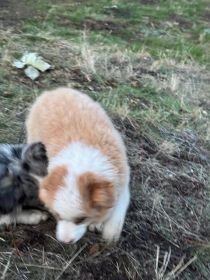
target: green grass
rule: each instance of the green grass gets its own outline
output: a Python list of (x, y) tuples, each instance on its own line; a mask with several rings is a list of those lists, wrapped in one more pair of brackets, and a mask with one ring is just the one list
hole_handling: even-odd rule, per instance
[(100, 101), (105, 107), (113, 113), (121, 115), (122, 119), (128, 117), (132, 119), (137, 120), (141, 123), (141, 127), (145, 132), (149, 130), (152, 134), (156, 133), (156, 138), (159, 139), (160, 135), (157, 131), (157, 127), (160, 131), (164, 127), (170, 129), (174, 129), (191, 128), (195, 129), (199, 127), (202, 121), (197, 118), (198, 111), (193, 118), (191, 113), (192, 111), (196, 112), (197, 107), (192, 105), (188, 102), (183, 103), (182, 99), (170, 93), (170, 90), (157, 90), (156, 88), (147, 86), (139, 89), (130, 86), (122, 85), (110, 91), (99, 93), (101, 95), (95, 94), (96, 99)]
[[(130, 48), (134, 50), (139, 50), (143, 47), (150, 52), (153, 56), (158, 57), (159, 53), (168, 52), (168, 56), (179, 58), (181, 61), (186, 54), (190, 58), (201, 63), (209, 63), (210, 59), (208, 49), (208, 45), (199, 42), (199, 38), (203, 36), (205, 42), (209, 42), (209, 35), (204, 32), (208, 29), (208, 21), (204, 22), (202, 17), (206, 10), (207, 1), (184, 1), (160, 1), (158, 5), (142, 5), (135, 1), (130, 2), (122, 1), (115, 5), (110, 1), (100, 1), (96, 3), (92, 1), (77, 3), (72, 2), (49, 6), (47, 11), (47, 5), (44, 6), (47, 14), (44, 17), (44, 21), (40, 22), (40, 20), (26, 21), (22, 30), (33, 35), (42, 32), (48, 33), (54, 36), (64, 37), (68, 39), (76, 39), (81, 36), (80, 30), (84, 28), (86, 21), (91, 20), (97, 22), (110, 21), (117, 27), (117, 31), (113, 35), (108, 31), (104, 31), (96, 32), (95, 27), (91, 27), (89, 34), (91, 42), (95, 43), (99, 42), (111, 45), (114, 43), (119, 45), (119, 47)], [(102, 37), (97, 37), (99, 32)]]

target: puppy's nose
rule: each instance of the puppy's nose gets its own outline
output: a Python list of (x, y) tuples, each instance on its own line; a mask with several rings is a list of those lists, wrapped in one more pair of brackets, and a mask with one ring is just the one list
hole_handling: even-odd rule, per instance
[(63, 243), (68, 244), (73, 244), (74, 242), (74, 240), (73, 239), (65, 238), (62, 240)]

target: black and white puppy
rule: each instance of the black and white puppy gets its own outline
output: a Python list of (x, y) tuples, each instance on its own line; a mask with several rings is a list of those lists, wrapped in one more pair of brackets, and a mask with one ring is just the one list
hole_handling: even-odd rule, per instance
[(33, 143), (29, 145), (23, 144), (16, 144), (12, 145), (8, 144), (0, 144), (0, 225), (4, 224), (8, 225), (13, 223), (30, 224), (37, 224), (42, 221), (47, 219), (48, 215), (43, 211), (36, 209), (31, 209), (31, 207), (39, 205), (38, 194), (38, 190), (39, 178), (47, 175), (48, 160), (45, 146), (41, 143)]

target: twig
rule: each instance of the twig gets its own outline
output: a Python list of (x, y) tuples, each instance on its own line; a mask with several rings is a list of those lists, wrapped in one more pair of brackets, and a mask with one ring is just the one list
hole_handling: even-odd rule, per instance
[(59, 280), (60, 278), (67, 269), (77, 257), (84, 249), (87, 245), (88, 244), (84, 244), (75, 254), (70, 260), (64, 267), (61, 273), (57, 276), (55, 280)]
[(5, 267), (3, 273), (2, 271), (2, 275), (0, 279), (5, 279), (7, 271), (8, 271), (10, 264), (10, 262), (12, 254), (11, 254), (8, 259), (8, 261)]
[(197, 256), (192, 257), (185, 265), (184, 262), (185, 257), (184, 255), (174, 269), (173, 267), (173, 269), (170, 272), (166, 274), (166, 270), (167, 270), (171, 255), (171, 250), (169, 247), (169, 252), (165, 252), (163, 263), (159, 270), (158, 266), (160, 255), (160, 248), (161, 247), (157, 246), (156, 258), (155, 269), (156, 279), (159, 280), (171, 280), (176, 278), (193, 262), (197, 259)]
[(195, 256), (189, 260), (186, 264), (182, 266), (175, 276), (176, 277), (178, 277), (189, 265), (197, 259), (197, 256)]
[(157, 244), (157, 248), (156, 259), (155, 272), (157, 276), (158, 274), (158, 267), (160, 252), (160, 248)]
[(24, 263), (24, 266), (28, 267), (32, 267), (45, 269), (54, 270), (61, 271), (62, 269), (49, 266), (41, 265), (32, 264), (28, 264)]

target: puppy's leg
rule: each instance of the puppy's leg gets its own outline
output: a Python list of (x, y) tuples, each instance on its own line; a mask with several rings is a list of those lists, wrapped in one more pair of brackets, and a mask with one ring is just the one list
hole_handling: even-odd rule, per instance
[(12, 215), (8, 214), (4, 215), (1, 215), (0, 218), (0, 226), (5, 225), (9, 225), (13, 223), (14, 221), (14, 219)]
[(90, 224), (88, 227), (89, 231), (99, 233), (101, 233), (103, 228), (103, 223), (99, 223), (95, 224)]
[(49, 215), (45, 212), (41, 212), (43, 211), (32, 209), (34, 210), (23, 210), (15, 216), (12, 214), (1, 215), (0, 218), (0, 226), (4, 225), (19, 224), (27, 224), (34, 225), (38, 224), (42, 221), (43, 221), (47, 220), (48, 216)]
[(108, 220), (104, 223), (102, 231), (102, 235), (104, 239), (108, 242), (114, 242), (118, 241), (119, 238), (123, 227), (126, 214), (130, 199), (130, 195), (129, 188), (130, 187), (126, 186), (120, 196), (115, 207), (113, 209)]
[(48, 217), (48, 214), (45, 212), (40, 211), (40, 210), (33, 209), (31, 210), (23, 210), (17, 215), (16, 219), (16, 223), (21, 224), (25, 224), (34, 225), (38, 224), (42, 221), (46, 221)]

